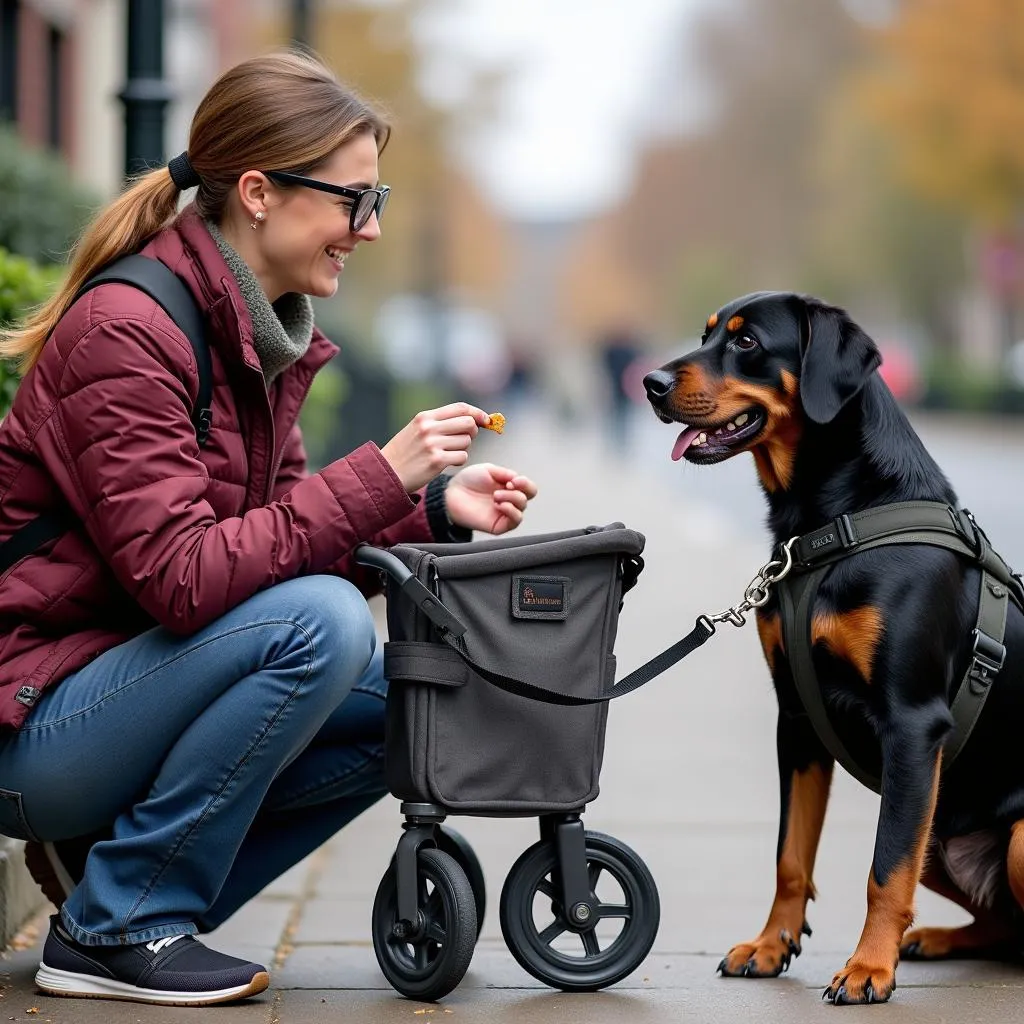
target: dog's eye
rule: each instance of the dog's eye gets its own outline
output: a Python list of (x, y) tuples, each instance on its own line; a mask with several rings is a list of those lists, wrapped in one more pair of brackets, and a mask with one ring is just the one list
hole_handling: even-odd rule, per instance
[(745, 351), (749, 351), (757, 347), (758, 343), (756, 339), (749, 335), (741, 335), (735, 339), (735, 344), (738, 349)]

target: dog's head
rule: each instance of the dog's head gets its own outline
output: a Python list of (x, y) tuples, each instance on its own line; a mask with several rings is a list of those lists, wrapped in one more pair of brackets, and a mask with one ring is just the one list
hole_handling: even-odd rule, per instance
[(643, 380), (649, 401), (661, 420), (684, 425), (671, 455), (699, 465), (720, 462), (740, 452), (753, 451), (762, 481), (769, 491), (787, 487), (792, 475), (793, 455), (807, 421), (828, 424), (860, 390), (882, 361), (874, 342), (842, 310), (812, 298), (791, 293), (758, 292), (733, 300), (708, 319), (700, 348), (649, 373)]

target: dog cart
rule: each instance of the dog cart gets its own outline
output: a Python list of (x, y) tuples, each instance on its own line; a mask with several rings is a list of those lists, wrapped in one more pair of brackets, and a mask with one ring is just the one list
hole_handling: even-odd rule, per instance
[(541, 835), (511, 866), (500, 895), (500, 924), (508, 949), (523, 968), (542, 982), (565, 991), (594, 991), (619, 981), (640, 966), (656, 939), (660, 914), (658, 891), (649, 869), (632, 849), (612, 837), (583, 829), (582, 810), (597, 797), (609, 698), (637, 687), (668, 665), (664, 662), (641, 679), (642, 669), (616, 686), (613, 648), (622, 599), (642, 570), (643, 536), (618, 524), (560, 533), (457, 544), (400, 545), (384, 550), (361, 545), (355, 559), (385, 575), (389, 639), (385, 647), (385, 674), (388, 679), (386, 772), (389, 791), (401, 801), (402, 834), (376, 894), (372, 915), (373, 944), (383, 975), (404, 997), (436, 1001), (456, 988), (468, 969), (483, 919), (486, 896), (480, 863), (466, 840), (444, 823), (450, 815), (537, 816)]

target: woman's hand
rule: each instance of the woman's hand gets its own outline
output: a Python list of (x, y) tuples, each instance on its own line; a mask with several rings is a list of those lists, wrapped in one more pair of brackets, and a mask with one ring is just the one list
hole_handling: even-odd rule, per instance
[(485, 463), (466, 468), (453, 475), (445, 492), (447, 511), (452, 522), (463, 527), (496, 535), (507, 533), (521, 523), (528, 501), (537, 495), (537, 485), (530, 479), (504, 467)]
[(488, 421), (488, 413), (466, 403), (454, 403), (439, 409), (421, 412), (380, 450), (408, 492), (413, 493), (449, 467), (464, 465), (468, 459), (468, 451), (481, 425)]

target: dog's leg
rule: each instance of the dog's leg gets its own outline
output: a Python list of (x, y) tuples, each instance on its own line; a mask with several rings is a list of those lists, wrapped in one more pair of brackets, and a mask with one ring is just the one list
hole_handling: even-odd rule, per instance
[(933, 850), (927, 859), (921, 880), (923, 886), (954, 903), (973, 915), (974, 921), (962, 927), (929, 927), (915, 928), (905, 933), (900, 950), (900, 959), (917, 960), (979, 958), (1005, 959), (1011, 954), (1015, 929), (1009, 916), (976, 903), (954, 883), (939, 858), (938, 852)]
[(807, 902), (815, 896), (812, 875), (832, 778), (833, 762), (818, 740), (807, 718), (780, 714), (777, 735), (781, 796), (781, 814), (778, 846), (775, 897), (764, 928), (754, 940), (734, 946), (718, 966), (723, 976), (772, 977), (779, 975), (801, 951), (801, 934), (810, 934), (805, 917)]
[(898, 721), (914, 723), (882, 732), (882, 796), (873, 860), (867, 888), (868, 911), (862, 933), (854, 953), (824, 991), (822, 996), (836, 1004), (882, 1002), (889, 998), (895, 986), (895, 973), (901, 940), (913, 919), (913, 896), (922, 874), (937, 795), (942, 741), (949, 726), (949, 713), (944, 705), (918, 707), (890, 717), (890, 727)]

